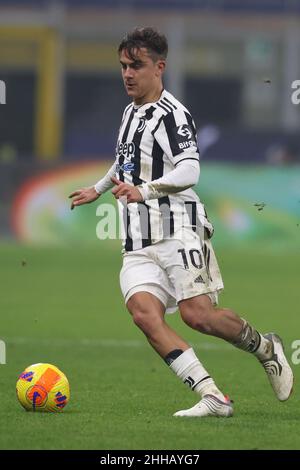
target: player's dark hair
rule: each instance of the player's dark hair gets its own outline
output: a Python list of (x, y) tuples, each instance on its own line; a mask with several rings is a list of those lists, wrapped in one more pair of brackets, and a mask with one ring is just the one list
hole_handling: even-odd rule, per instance
[(159, 59), (166, 59), (168, 51), (168, 45), (166, 37), (153, 28), (151, 27), (145, 27), (141, 28), (136, 28), (126, 34), (119, 46), (118, 50), (119, 56), (123, 50), (126, 50), (128, 57), (132, 60), (136, 60), (136, 52), (142, 48), (146, 48), (151, 58), (155, 61)]

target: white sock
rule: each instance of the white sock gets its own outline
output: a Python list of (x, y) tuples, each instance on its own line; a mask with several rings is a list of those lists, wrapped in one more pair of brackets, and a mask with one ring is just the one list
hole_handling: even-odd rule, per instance
[(255, 352), (253, 354), (260, 360), (266, 360), (271, 358), (273, 354), (272, 342), (259, 333), (258, 333), (260, 337), (260, 342), (259, 346)]
[(170, 368), (175, 372), (178, 377), (194, 391), (201, 395), (201, 397), (208, 394), (212, 394), (223, 400), (225, 399), (223, 394), (220, 391), (215, 384), (213, 380), (200, 362), (192, 348), (185, 351), (170, 364)]

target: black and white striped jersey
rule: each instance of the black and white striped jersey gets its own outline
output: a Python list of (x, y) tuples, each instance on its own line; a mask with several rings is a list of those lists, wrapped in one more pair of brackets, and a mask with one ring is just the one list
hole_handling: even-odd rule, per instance
[[(116, 150), (116, 177), (123, 182), (134, 185), (140, 185), (154, 181), (175, 169), (180, 162), (187, 160), (194, 160), (199, 162), (195, 124), (188, 110), (171, 94), (164, 89), (159, 101), (136, 107), (132, 103), (125, 108), (119, 132)], [(125, 251), (132, 251), (145, 247), (172, 236), (182, 227), (192, 226), (195, 231), (197, 226), (205, 226), (211, 234), (213, 229), (207, 219), (205, 210), (196, 193), (190, 188), (179, 192), (166, 195), (157, 199), (150, 199), (143, 202), (126, 204), (122, 201), (118, 201)]]

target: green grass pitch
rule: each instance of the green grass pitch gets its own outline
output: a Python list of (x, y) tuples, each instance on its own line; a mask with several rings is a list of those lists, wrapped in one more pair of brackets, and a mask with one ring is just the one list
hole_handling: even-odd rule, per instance
[[(144, 337), (133, 324), (126, 310), (120, 293), (118, 276), (121, 263), (120, 248), (103, 241), (99, 246), (64, 248), (33, 248), (8, 244), (0, 246), (1, 325), (0, 338), (6, 342), (7, 365), (0, 365), (0, 420), (1, 426), (0, 449), (254, 449), (299, 449), (300, 402), (298, 388), (300, 366), (292, 365), (295, 375), (294, 393), (288, 402), (282, 404), (276, 400), (262, 368), (253, 357), (232, 347), (221, 340), (198, 334), (181, 323), (178, 313), (167, 318), (170, 324), (193, 345), (203, 363), (214, 377), (217, 384), (235, 401), (235, 413), (232, 419), (176, 419), (172, 415), (176, 410), (194, 405), (199, 398), (182, 384), (150, 347)], [(293, 340), (300, 339), (300, 323), (298, 307), (300, 252), (271, 253), (250, 248), (246, 250), (216, 250), (225, 282), (225, 290), (220, 299), (220, 305), (230, 307), (249, 320), (262, 332), (274, 331), (284, 338), (287, 355), (291, 362)], [(49, 362), (58, 366), (69, 377), (72, 399), (62, 414), (27, 413), (16, 400), (15, 385), (18, 376), (26, 366), (37, 362)]]

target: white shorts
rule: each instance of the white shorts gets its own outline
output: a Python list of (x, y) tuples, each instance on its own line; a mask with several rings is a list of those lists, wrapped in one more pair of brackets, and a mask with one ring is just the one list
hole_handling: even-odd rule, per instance
[(210, 241), (205, 235), (202, 241), (199, 234), (189, 229), (185, 228), (171, 239), (167, 239), (142, 249), (123, 253), (123, 264), (120, 274), (120, 285), (126, 303), (134, 293), (144, 291), (151, 293), (157, 297), (165, 307), (168, 314), (176, 311), (178, 302), (182, 300), (205, 294), (209, 295), (214, 305), (218, 304), (218, 294), (224, 287), (217, 261)]

